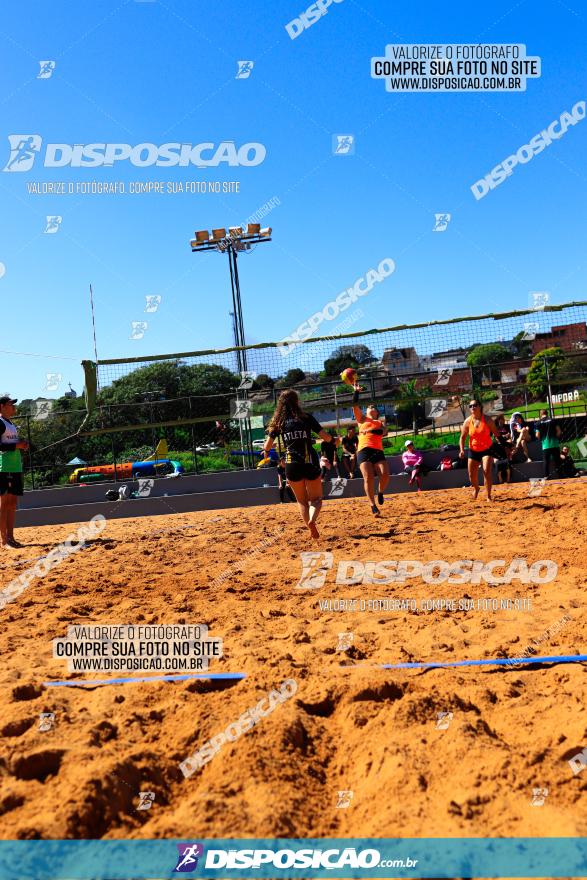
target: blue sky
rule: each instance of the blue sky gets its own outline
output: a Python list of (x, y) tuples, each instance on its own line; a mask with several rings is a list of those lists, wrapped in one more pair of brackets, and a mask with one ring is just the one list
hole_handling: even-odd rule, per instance
[[(0, 348), (29, 355), (0, 354), (0, 388), (23, 398), (42, 395), (47, 372), (58, 372), (81, 392), (81, 359), (93, 356), (88, 286), (93, 283), (100, 357), (124, 357), (231, 345), (229, 269), (219, 254), (192, 255), (188, 243), (195, 229), (237, 224), (275, 196), (281, 201), (265, 221), (274, 228), (274, 240), (241, 259), (240, 273), (247, 340), (253, 342), (281, 339), (386, 256), (396, 261), (396, 271), (359, 303), (365, 316), (352, 330), (527, 307), (529, 290), (550, 291), (554, 304), (585, 298), (587, 271), (585, 255), (587, 121), (579, 123), (478, 202), (469, 187), (577, 102), (586, 99), (585, 9), (575, 2), (533, 2), (385, 4), (374, 0), (343, 0), (293, 41), (284, 26), (306, 8), (306, 2), (196, 4), (179, 0), (149, 2), (97, 0), (80, 8), (62, 0), (37, 1), (24, 8), (13, 3), (0, 24), (0, 160), (3, 168), (9, 156), (9, 133), (41, 134), (44, 144), (261, 142), (268, 154), (257, 168), (135, 168), (127, 161), (99, 169), (43, 168), (39, 160), (28, 173), (0, 173), (2, 213), (0, 298), (3, 330)], [(479, 43), (526, 43), (528, 54), (542, 58), (542, 78), (528, 80), (525, 93), (387, 93), (383, 82), (370, 78), (370, 58), (383, 55), (386, 43)], [(32, 195), (26, 191), (30, 182), (133, 181), (240, 181), (240, 194)], [(355, 135), (354, 156), (332, 155), (332, 135), (338, 133)], [(432, 233), (436, 212), (453, 214), (446, 233)], [(40, 59), (57, 61), (50, 79), (37, 79)], [(249, 79), (235, 79), (239, 59), (255, 62)], [(144, 313), (146, 295), (161, 295), (161, 306), (155, 315)], [(45, 235), (46, 215), (62, 215), (59, 233)], [(132, 320), (149, 324), (142, 340), (130, 340)]]

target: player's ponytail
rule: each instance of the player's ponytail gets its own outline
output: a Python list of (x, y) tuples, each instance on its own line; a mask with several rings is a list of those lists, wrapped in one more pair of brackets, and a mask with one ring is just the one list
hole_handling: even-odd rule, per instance
[(300, 407), (298, 395), (294, 389), (289, 389), (284, 391), (280, 394), (274, 414), (268, 429), (268, 433), (280, 433), (286, 420), (291, 418), (302, 419), (304, 414)]

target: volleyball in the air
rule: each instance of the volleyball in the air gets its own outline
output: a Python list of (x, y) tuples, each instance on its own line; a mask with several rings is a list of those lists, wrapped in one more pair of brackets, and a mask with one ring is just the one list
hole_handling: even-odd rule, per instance
[(351, 386), (355, 385), (357, 381), (357, 374), (355, 369), (351, 368), (345, 368), (340, 375), (343, 382)]

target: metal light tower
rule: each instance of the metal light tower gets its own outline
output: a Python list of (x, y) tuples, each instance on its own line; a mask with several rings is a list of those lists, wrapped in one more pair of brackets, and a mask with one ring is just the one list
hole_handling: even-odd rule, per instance
[[(242, 227), (229, 227), (228, 235), (225, 228), (213, 229), (211, 236), (207, 230), (196, 231), (194, 239), (190, 243), (193, 253), (212, 250), (228, 254), (233, 310), (230, 314), (233, 319), (233, 327), (236, 349), (237, 365), (242, 378), (243, 372), (248, 370), (245, 335), (237, 258), (239, 252), (251, 250), (252, 246), (264, 242), (271, 241), (272, 228), (268, 227), (261, 229), (260, 224), (247, 224), (246, 233)], [(247, 417), (245, 421), (245, 429), (249, 451), (249, 463), (252, 463), (252, 439), (250, 421)], [(244, 399), (246, 399), (246, 391), (243, 391)]]

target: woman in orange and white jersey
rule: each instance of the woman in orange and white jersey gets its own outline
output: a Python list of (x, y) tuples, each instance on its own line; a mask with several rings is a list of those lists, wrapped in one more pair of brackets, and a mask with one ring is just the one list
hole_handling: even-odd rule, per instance
[(474, 499), (478, 497), (479, 489), (478, 475), (480, 463), (482, 465), (488, 501), (492, 501), (492, 479), (493, 463), (496, 453), (496, 445), (492, 439), (492, 435), (499, 441), (499, 430), (491, 418), (484, 416), (481, 402), (473, 398), (469, 405), (472, 414), (464, 420), (460, 436), (460, 458), (465, 458), (465, 441), (468, 436), (468, 470), (471, 483), (474, 490)]
[(378, 502), (381, 506), (384, 501), (383, 493), (389, 480), (389, 471), (383, 448), (383, 437), (387, 434), (387, 430), (380, 419), (378, 409), (373, 405), (368, 405), (364, 415), (358, 404), (359, 394), (362, 389), (360, 385), (354, 384), (353, 411), (359, 427), (359, 441), (357, 455), (357, 463), (363, 476), (365, 492), (370, 502), (372, 512), (375, 516), (379, 516), (380, 512), (375, 502), (375, 477), (379, 475)]

